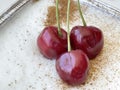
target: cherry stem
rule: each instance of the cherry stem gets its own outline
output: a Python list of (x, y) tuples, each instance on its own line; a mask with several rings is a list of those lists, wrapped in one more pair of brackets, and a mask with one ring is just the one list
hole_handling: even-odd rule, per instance
[(83, 25), (86, 26), (87, 26), (86, 22), (82, 13), (80, 0), (78, 0), (78, 7), (80, 15), (82, 19)]
[(70, 38), (70, 32), (69, 23), (69, 19), (70, 7), (70, 0), (68, 0), (67, 15), (67, 35), (68, 47), (68, 52), (71, 51)]
[(59, 0), (56, 0), (56, 17), (58, 29), (58, 33), (61, 37), (62, 36), (62, 32), (61, 32), (59, 19), (59, 11), (58, 4)]

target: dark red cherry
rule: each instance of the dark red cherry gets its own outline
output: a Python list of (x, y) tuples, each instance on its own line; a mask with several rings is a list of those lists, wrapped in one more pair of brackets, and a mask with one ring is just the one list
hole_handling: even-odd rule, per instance
[(89, 61), (87, 56), (83, 51), (79, 50), (73, 50), (69, 52), (67, 52), (63, 54), (58, 58), (57, 57), (56, 64), (56, 69), (59, 75), (63, 81), (67, 82), (67, 83), (72, 85), (76, 85), (84, 83), (88, 74), (89, 66)]
[(50, 27), (47, 27), (42, 31), (37, 40), (37, 44), (41, 53), (47, 58), (52, 59), (57, 57), (63, 53), (67, 51), (67, 34), (65, 30), (61, 29), (62, 35), (61, 37), (58, 33), (58, 28), (53, 26), (48, 26)]
[(103, 47), (104, 42), (103, 37), (102, 31), (99, 29), (95, 27), (91, 26), (75, 26), (71, 31), (70, 36), (71, 44), (73, 49), (80, 49), (84, 51), (87, 55), (89, 58), (90, 59), (92, 59), (96, 57), (99, 53)]

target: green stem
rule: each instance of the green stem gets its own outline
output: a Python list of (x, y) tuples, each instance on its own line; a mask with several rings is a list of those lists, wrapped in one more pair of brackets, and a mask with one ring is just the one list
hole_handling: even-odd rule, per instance
[(67, 35), (68, 47), (68, 52), (71, 51), (70, 38), (70, 32), (69, 23), (69, 19), (70, 7), (70, 0), (68, 0), (67, 15)]
[(61, 32), (59, 19), (59, 11), (58, 4), (59, 0), (56, 0), (56, 17), (58, 29), (58, 33), (61, 37), (62, 36), (62, 32)]
[(80, 3), (81, 4), (79, 0), (78, 1), (78, 7), (80, 15), (82, 19), (83, 25), (86, 26), (87, 26), (87, 25), (84, 18), (82, 12), (81, 7)]

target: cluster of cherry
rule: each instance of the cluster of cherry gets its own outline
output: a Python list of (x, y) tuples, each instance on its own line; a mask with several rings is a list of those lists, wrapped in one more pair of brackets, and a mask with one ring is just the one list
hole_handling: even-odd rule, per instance
[(84, 82), (88, 74), (89, 68), (89, 59), (92, 59), (96, 57), (100, 52), (103, 47), (104, 41), (103, 35), (101, 30), (93, 26), (87, 26), (85, 21), (81, 10), (80, 1), (78, 0), (78, 7), (83, 24), (83, 26), (76, 26), (72, 28), (71, 32), (70, 33), (69, 26), (69, 14), (70, 4), (70, 0), (68, 0), (67, 17), (67, 28), (68, 28), (67, 32), (63, 29), (60, 27), (59, 18), (59, 12), (58, 10), (59, 2), (60, 1), (56, 0), (56, 15), (57, 23), (58, 27), (53, 26), (49, 26), (44, 29), (38, 37), (37, 42), (37, 44), (39, 48), (41, 53), (47, 58), (52, 59), (56, 59), (56, 69), (61, 79), (69, 84), (73, 85), (80, 84)]

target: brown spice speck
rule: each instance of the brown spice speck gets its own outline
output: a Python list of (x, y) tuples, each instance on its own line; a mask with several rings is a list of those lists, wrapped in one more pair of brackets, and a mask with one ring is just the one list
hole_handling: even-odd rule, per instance
[(41, 63), (37, 65), (39, 65), (40, 68), (42, 64)]
[(90, 85), (93, 85), (93, 83), (90, 83)]
[(8, 84), (8, 86), (11, 86), (11, 84)]

